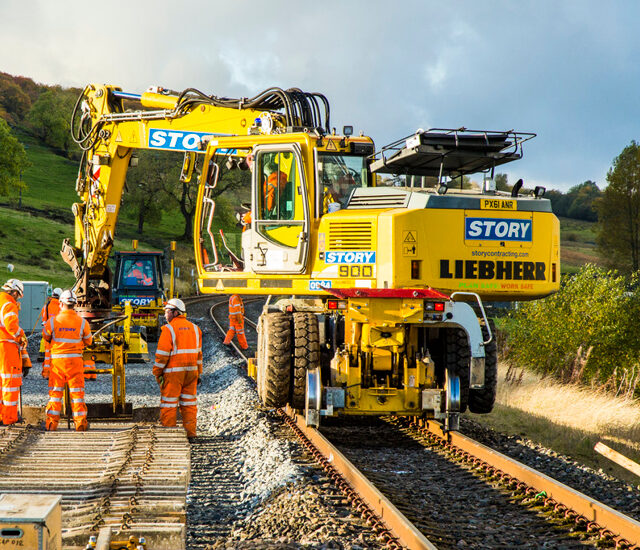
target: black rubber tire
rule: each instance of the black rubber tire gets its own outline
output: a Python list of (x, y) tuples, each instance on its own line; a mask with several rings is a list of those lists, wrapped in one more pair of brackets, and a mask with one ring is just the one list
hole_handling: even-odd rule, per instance
[[(486, 414), (491, 412), (495, 403), (496, 398), (498, 373), (497, 370), (497, 347), (495, 325), (492, 319), (489, 319), (489, 324), (493, 337), (490, 343), (485, 346), (485, 385), (483, 389), (471, 389), (469, 392), (469, 410), (474, 413), (479, 414)], [(488, 331), (484, 325), (482, 328), (484, 340), (488, 339)]]
[(264, 403), (264, 388), (265, 366), (265, 358), (264, 353), (265, 345), (264, 318), (265, 314), (262, 314), (259, 318), (257, 326), (257, 341), (256, 364), (256, 387), (259, 399)]
[(265, 406), (272, 407), (283, 407), (288, 403), (291, 381), (291, 317), (287, 313), (279, 312), (263, 314), (262, 325), (262, 349), (261, 364), (258, 368), (258, 386), (259, 394)]
[(293, 313), (293, 332), (294, 336), (293, 349), (292, 380), (290, 402), (293, 408), (300, 410), (305, 409), (306, 375), (308, 370), (320, 366), (320, 352), (318, 319), (313, 313), (305, 312)]
[(470, 349), (466, 332), (461, 329), (446, 329), (444, 336), (444, 367), (459, 377), (460, 383), (460, 411), (461, 413), (466, 411), (469, 399), (469, 384), (470, 376), (469, 372), (470, 362)]

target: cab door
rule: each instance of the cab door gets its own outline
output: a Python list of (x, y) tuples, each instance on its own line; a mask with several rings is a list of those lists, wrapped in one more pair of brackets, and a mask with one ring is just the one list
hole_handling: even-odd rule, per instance
[(300, 273), (305, 270), (309, 249), (309, 211), (308, 190), (301, 150), (297, 144), (281, 144), (276, 146), (257, 146), (254, 150), (254, 167), (252, 177), (252, 226), (250, 247), (245, 256), (249, 269), (258, 273)]

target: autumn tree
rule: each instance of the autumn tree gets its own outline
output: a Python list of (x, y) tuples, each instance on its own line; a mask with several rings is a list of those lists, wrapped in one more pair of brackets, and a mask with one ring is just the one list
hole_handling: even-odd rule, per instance
[(27, 116), (27, 120), (30, 124), (36, 136), (49, 146), (60, 149), (68, 156), (72, 155), (75, 146), (72, 140), (70, 132), (70, 121), (75, 101), (75, 91), (53, 88), (42, 93), (34, 103)]
[(596, 207), (599, 219), (597, 241), (600, 254), (607, 264), (624, 272), (630, 272), (637, 271), (640, 267), (640, 145), (633, 140), (614, 160), (612, 166), (609, 170), (607, 176), (608, 185), (601, 196), (596, 202)]
[(0, 117), (0, 195), (7, 195), (11, 189), (25, 188), (25, 184), (21, 180), (20, 176), (22, 172), (29, 164), (25, 150), (21, 143), (13, 136), (9, 127), (5, 120)]

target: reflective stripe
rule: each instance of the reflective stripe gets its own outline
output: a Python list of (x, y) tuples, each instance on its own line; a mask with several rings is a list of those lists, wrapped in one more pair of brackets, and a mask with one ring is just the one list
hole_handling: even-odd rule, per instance
[(3, 387), (3, 392), (9, 393), (12, 392), (17, 392), (20, 390), (20, 386), (17, 386), (13, 387)]
[(3, 405), (6, 406), (16, 406), (18, 405), (18, 401), (7, 401), (3, 400)]
[(200, 350), (196, 348), (197, 349), (184, 349), (178, 350), (174, 352), (174, 355), (185, 354), (198, 354)]
[(197, 397), (196, 395), (182, 394), (180, 396), (181, 399), (195, 399)]
[(56, 397), (50, 397), (49, 400), (49, 402), (62, 402), (62, 398)]
[(81, 416), (85, 416), (87, 415), (87, 411), (73, 411), (73, 416), (76, 417)]
[(75, 393), (80, 392), (84, 392), (84, 388), (71, 388), (70, 386), (69, 391)]
[(170, 356), (170, 352), (168, 352), (161, 350), (156, 350), (156, 353), (157, 355)]
[(82, 342), (82, 338), (75, 339), (63, 338), (58, 338), (54, 335), (52, 338), (53, 343), (54, 342), (67, 343), (71, 343), (75, 344), (80, 343)]
[(84, 331), (86, 323), (86, 319), (84, 318), (82, 318), (82, 322), (80, 327), (80, 331), (79, 333), (82, 340), (83, 334), (84, 336)]
[(53, 354), (52, 352), (51, 357), (52, 359), (65, 358), (81, 358), (84, 356), (81, 354)]
[(64, 387), (51, 387), (50, 389), (51, 391), (55, 391), (62, 392), (64, 389)]
[(166, 364), (157, 363), (159, 362), (154, 362), (154, 367), (164, 367), (165, 365)]
[(179, 405), (184, 406), (196, 406), (198, 402), (194, 401), (180, 401)]
[(199, 370), (197, 366), (189, 366), (185, 367), (176, 367), (166, 368), (163, 373), (179, 372), (183, 372)]
[(174, 355), (176, 348), (176, 337), (175, 332), (171, 324), (167, 324), (168, 330), (170, 331), (172, 342), (172, 351), (171, 349), (170, 355)]
[(21, 378), (23, 378), (22, 377), (21, 373), (15, 374), (10, 374), (0, 373), (0, 377), (4, 380), (4, 379)]
[(176, 408), (178, 407), (178, 403), (173, 403), (175, 404), (162, 404), (161, 403), (160, 408)]
[(178, 401), (178, 397), (169, 397), (161, 396), (161, 401), (166, 402), (176, 402)]
[(61, 415), (61, 411), (53, 410), (51, 409), (46, 411), (48, 415), (60, 416)]
[(76, 399), (72, 399), (71, 402), (72, 403), (84, 403), (84, 398), (80, 398)]

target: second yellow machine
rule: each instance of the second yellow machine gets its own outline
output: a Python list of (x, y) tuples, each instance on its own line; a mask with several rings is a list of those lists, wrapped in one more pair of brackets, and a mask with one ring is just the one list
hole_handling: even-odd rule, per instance
[[(76, 257), (84, 253), (84, 288), (90, 301), (100, 302), (109, 285), (104, 269), (113, 239), (124, 181), (132, 151), (141, 148), (184, 152), (183, 180), (190, 180), (195, 162), (200, 166), (194, 230), (194, 248), (200, 292), (209, 293), (271, 296), (260, 318), (257, 359), (249, 365), (264, 404), (271, 406), (291, 405), (305, 411), (308, 423), (317, 425), (324, 414), (397, 414), (440, 418), (455, 430), (460, 411), (489, 412), (494, 405), (497, 377), (495, 337), (481, 300), (500, 301), (530, 300), (546, 296), (559, 288), (559, 225), (541, 188), (523, 194), (520, 181), (507, 193), (496, 191), (493, 178), (497, 166), (522, 158), (523, 143), (534, 136), (526, 133), (437, 129), (419, 131), (376, 152), (372, 139), (345, 127), (340, 135), (330, 126), (328, 101), (320, 94), (272, 88), (253, 98), (232, 99), (209, 96), (191, 88), (179, 94), (156, 88), (137, 96), (113, 86), (89, 85), (80, 100), (75, 135), (86, 151), (77, 188), (82, 200), (76, 207)], [(248, 202), (237, 249), (227, 246), (231, 236), (215, 230), (216, 198), (227, 177), (238, 167), (246, 169)], [(480, 174), (479, 190), (466, 190), (470, 174)], [(136, 110), (125, 109), (125, 101), (138, 102)]]

